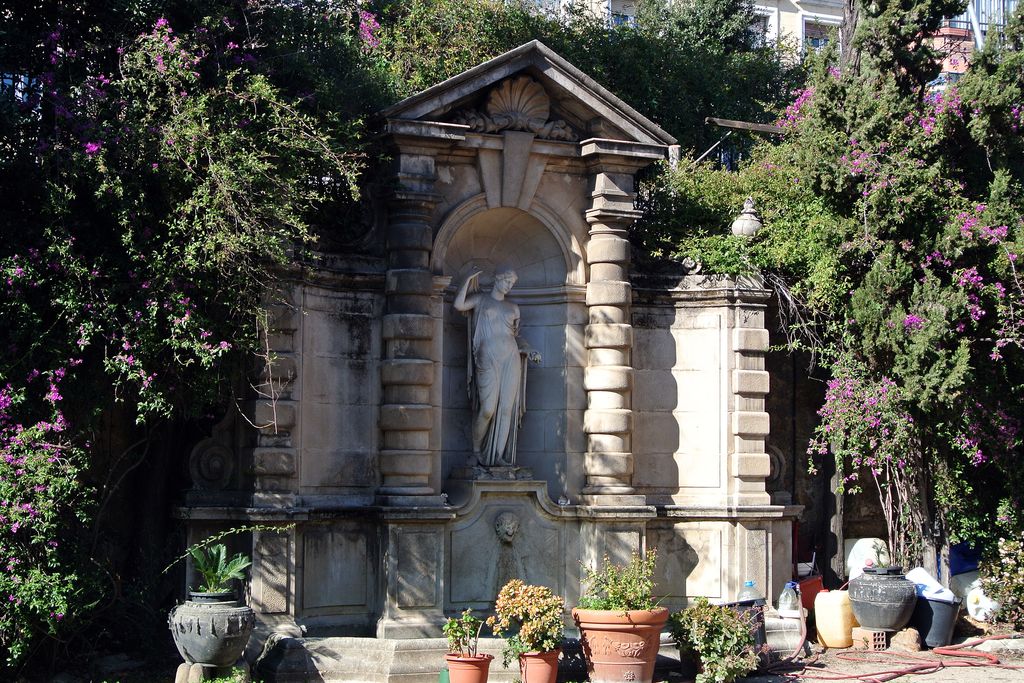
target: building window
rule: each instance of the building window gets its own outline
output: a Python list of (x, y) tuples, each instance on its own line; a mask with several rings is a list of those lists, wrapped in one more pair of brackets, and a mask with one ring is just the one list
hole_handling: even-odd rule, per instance
[(39, 90), (39, 81), (24, 74), (16, 74), (0, 72), (0, 95), (8, 98), (16, 102), (27, 102), (31, 95)]
[(608, 0), (606, 6), (607, 17), (610, 25), (614, 27), (623, 26), (636, 26), (636, 9), (634, 0)]
[(612, 27), (627, 26), (635, 26), (636, 21), (635, 17), (626, 14), (618, 13), (613, 13), (610, 19)]
[(768, 43), (769, 20), (769, 15), (757, 14), (748, 29), (751, 45), (755, 47), (763, 47)]
[(822, 24), (810, 21), (805, 21), (804, 26), (804, 45), (807, 50), (820, 51), (828, 45), (831, 33), (834, 27), (827, 24)]

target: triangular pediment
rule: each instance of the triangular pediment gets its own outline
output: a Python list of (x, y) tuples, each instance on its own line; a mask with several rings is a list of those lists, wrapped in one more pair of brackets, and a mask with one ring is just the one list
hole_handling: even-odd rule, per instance
[(534, 40), (393, 105), (380, 113), (387, 119), (430, 121), (466, 124), (474, 131), (488, 133), (508, 129), (533, 131), (539, 137), (557, 140), (572, 140), (602, 138), (657, 145), (673, 145), (676, 141), (673, 137), (539, 41)]

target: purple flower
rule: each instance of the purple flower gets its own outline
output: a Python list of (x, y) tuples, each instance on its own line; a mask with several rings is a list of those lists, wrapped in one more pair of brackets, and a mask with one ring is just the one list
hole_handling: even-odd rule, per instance
[(378, 46), (380, 42), (379, 38), (375, 35), (380, 26), (374, 14), (365, 10), (359, 10), (359, 25), (358, 30), (360, 39), (366, 49), (372, 49)]
[(87, 155), (92, 156), (96, 154), (102, 147), (102, 142), (88, 142), (84, 143), (84, 148)]
[(924, 327), (925, 320), (914, 314), (907, 314), (903, 321), (904, 330), (918, 331)]

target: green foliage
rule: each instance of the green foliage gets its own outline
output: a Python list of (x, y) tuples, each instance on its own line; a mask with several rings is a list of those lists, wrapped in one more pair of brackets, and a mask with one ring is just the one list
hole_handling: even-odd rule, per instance
[[(59, 388), (65, 372), (33, 379), (28, 388), (15, 392), (9, 384), (0, 390), (0, 555), (6, 567), (0, 575), (0, 599), (4, 606), (0, 613), (0, 646), (9, 664), (18, 661), (26, 652), (38, 629), (54, 637), (64, 631), (64, 621), (72, 606), (84, 599), (74, 546), (66, 542), (60, 533), (67, 528), (80, 529), (88, 509), (87, 492), (78, 483), (78, 475), (84, 465), (85, 451), (65, 439), (63, 432), (64, 417), (59, 408)], [(32, 403), (38, 403), (39, 421), (26, 426), (17, 422), (17, 416), (25, 414)], [(47, 398), (39, 399), (48, 386)]]
[(1018, 630), (1024, 629), (1024, 534), (1018, 534), (1014, 537), (999, 539), (995, 555), (981, 564), (982, 586), (987, 596), (999, 604), (999, 608), (994, 615), (996, 621), (1007, 624), (1012, 628)]
[[(355, 181), (364, 164), (357, 119), (318, 109), (312, 87), (335, 88), (315, 65), (304, 62), (331, 30), (330, 54), (349, 53), (348, 66), (365, 64), (350, 12), (314, 13), (320, 3), (270, 3), (241, 10), (229, 3), (113, 3), (84, 10), (79, 3), (9, 11), (0, 16), (0, 65), (35, 79), (24, 98), (0, 97), (0, 186), (9, 200), (0, 205), (3, 241), (0, 247), (0, 340), (5, 355), (0, 367), (0, 446), (13, 475), (4, 479), (0, 550), (11, 567), (0, 611), (0, 648), (13, 671), (34, 645), (93, 641), (74, 637), (77, 628), (107, 631), (93, 622), (96, 604), (122, 607), (126, 552), (117, 542), (101, 543), (102, 515), (145, 463), (154, 436), (168, 420), (203, 419), (226, 404), (245, 352), (257, 350), (264, 307), (280, 269), (316, 239), (323, 209), (354, 204)], [(298, 30), (310, 51), (283, 56), (279, 27)], [(57, 654), (38, 649), (41, 662)]]
[(245, 683), (247, 679), (245, 676), (244, 671), (240, 669), (233, 669), (231, 674), (210, 679), (208, 683)]
[(530, 652), (548, 652), (561, 648), (564, 632), (563, 614), (565, 601), (545, 586), (528, 585), (518, 579), (513, 579), (501, 588), (495, 604), (495, 615), (487, 618), (487, 623), (498, 636), (508, 635), (503, 653), (503, 663), (506, 668), (522, 654)]
[(888, 552), (897, 565), (908, 566), (915, 562), (920, 551), (921, 533), (916, 502), (920, 494), (918, 483), (922, 465), (919, 450), (913, 447), (916, 436), (913, 417), (906, 412), (906, 400), (899, 385), (886, 375), (877, 379), (851, 356), (834, 361), (832, 368), (835, 377), (828, 382), (824, 405), (819, 412), (822, 419), (808, 448), (811, 470), (815, 471), (820, 458), (831, 453), (841, 482), (836, 492), (858, 493), (862, 490), (860, 480), (865, 471), (875, 485), (888, 531)]
[[(758, 46), (749, 28), (754, 6), (745, 0), (708, 0), (698, 3), (670, 3), (663, 0), (642, 0), (637, 6), (637, 24), (608, 27), (604, 18), (594, 13), (588, 3), (572, 3), (553, 14), (538, 13), (535, 3), (491, 0), (418, 0), (383, 5), (381, 44), (373, 51), (388, 68), (401, 95), (410, 95), (533, 39), (538, 39), (678, 138), (683, 147), (701, 152), (719, 139), (721, 133), (703, 124), (707, 115), (746, 120), (768, 120), (772, 110), (803, 76), (793, 60), (783, 60), (775, 46)], [(716, 73), (716, 79), (707, 79), (707, 73)]]
[[(638, 24), (611, 29), (579, 5), (555, 20), (525, 3), (441, 0), (363, 4), (345, 1), (116, 0), (17, 7), (0, 14), (0, 63), (5, 71), (33, 79), (23, 98), (0, 96), (0, 224), (5, 238), (0, 245), (0, 384), (11, 404), (0, 406), (1, 449), (32, 473), (5, 478), (0, 547), (14, 563), (0, 611), (0, 647), (13, 668), (21, 667), (29, 648), (42, 643), (37, 662), (59, 661), (64, 643), (95, 643), (76, 636), (78, 628), (112, 633), (93, 619), (117, 620), (140, 557), (159, 568), (165, 550), (132, 514), (119, 515), (119, 535), (110, 533), (111, 519), (138, 502), (130, 500), (148, 472), (177, 471), (171, 457), (191, 435), (206, 430), (243, 392), (251, 353), (264, 356), (265, 306), (274, 302), (281, 274), (317, 252), (347, 251), (369, 232), (357, 188), (373, 184), (371, 158), (388, 161), (368, 140), (371, 116), (389, 103), (537, 37), (679, 137), (686, 148), (705, 149), (718, 135), (703, 125), (705, 115), (763, 121), (802, 73), (783, 64), (774, 48), (755, 46), (746, 29), (752, 6), (743, 0), (709, 0), (694, 6), (652, 0), (642, 4)], [(65, 372), (62, 394), (50, 401), (45, 381)], [(11, 531), (24, 504), (40, 512)], [(44, 551), (35, 536), (60, 545)], [(723, 261), (738, 245), (725, 241)], [(48, 446), (62, 455), (48, 463)]]
[(727, 606), (711, 605), (706, 598), (700, 597), (690, 606), (670, 616), (669, 629), (682, 655), (694, 657), (701, 663), (701, 669), (696, 678), (696, 683), (729, 683), (757, 668), (759, 661), (754, 646), (754, 626), (746, 616)]
[[(1020, 518), (1024, 462), (1020, 457), (1024, 388), (1024, 293), (1017, 267), (1024, 216), (1024, 120), (1024, 75), (1019, 13), (1010, 24), (1005, 42), (988, 44), (959, 84), (935, 92), (923, 87), (936, 71), (931, 49), (916, 37), (928, 34), (953, 5), (940, 1), (860, 5), (856, 59), (837, 68), (833, 52), (810, 61), (810, 81), (778, 118), (787, 134), (759, 145), (737, 174), (729, 174), (706, 164), (683, 163), (654, 175), (643, 188), (645, 216), (635, 237), (639, 246), (657, 257), (700, 261), (704, 273), (738, 275), (759, 272), (778, 295), (792, 347), (809, 349), (833, 376), (810, 453), (815, 458), (832, 453), (851, 485), (865, 477), (877, 484), (897, 556), (911, 562), (925, 542), (968, 538), (983, 546), (995, 544), (1001, 524), (998, 504), (1007, 500), (1010, 517)], [(754, 239), (732, 238), (728, 228), (746, 196), (753, 197), (765, 227)]]
[(623, 611), (634, 610), (649, 610), (655, 607), (653, 592), (655, 584), (653, 579), (657, 556), (657, 549), (651, 549), (644, 555), (633, 553), (628, 563), (621, 565), (612, 563), (606, 555), (603, 561), (603, 565), (599, 568), (583, 566), (585, 575), (583, 579), (584, 592), (579, 601), (579, 606), (586, 609)]
[(227, 547), (223, 544), (216, 544), (208, 547), (196, 547), (190, 548), (195, 570), (201, 576), (202, 580), (198, 588), (198, 592), (223, 592), (230, 591), (232, 587), (231, 582), (235, 580), (241, 580), (245, 578), (244, 570), (252, 564), (249, 558), (240, 553), (229, 559), (227, 555)]
[(449, 653), (465, 657), (472, 657), (477, 656), (479, 635), (484, 622), (473, 615), (471, 610), (467, 609), (458, 617), (451, 617), (447, 619), (443, 627), (443, 632), (447, 639)]

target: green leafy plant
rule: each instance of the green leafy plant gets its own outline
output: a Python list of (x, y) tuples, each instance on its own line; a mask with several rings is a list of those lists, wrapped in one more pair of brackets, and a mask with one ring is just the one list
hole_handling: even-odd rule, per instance
[(699, 597), (691, 606), (670, 616), (669, 629), (682, 656), (688, 655), (698, 660), (702, 669), (696, 678), (696, 683), (729, 683), (757, 668), (758, 658), (754, 646), (754, 626), (747, 617), (728, 606), (711, 605), (705, 597)]
[(997, 622), (1009, 624), (1014, 629), (1024, 629), (1024, 534), (1019, 534), (1014, 538), (1001, 538), (998, 542), (997, 555), (991, 560), (981, 564), (982, 586), (986, 595), (1000, 605), (993, 616)]
[(192, 558), (195, 569), (203, 577), (198, 592), (220, 592), (230, 590), (230, 584), (232, 580), (245, 578), (243, 571), (251, 565), (250, 559), (240, 553), (228, 560), (226, 546), (220, 541), (227, 537), (245, 533), (264, 533), (279, 534), (294, 528), (295, 524), (276, 525), (256, 524), (225, 529), (201, 541), (187, 547), (184, 553), (176, 558), (159, 573), (165, 574), (183, 560)]
[(585, 609), (608, 610), (651, 610), (655, 605), (653, 591), (655, 584), (653, 577), (657, 554), (654, 548), (643, 555), (634, 552), (626, 565), (613, 564), (605, 555), (601, 569), (584, 567), (585, 575), (583, 582), (585, 588), (578, 605)]
[(203, 592), (226, 592), (231, 590), (231, 581), (244, 579), (244, 570), (251, 565), (251, 560), (240, 552), (228, 560), (227, 549), (224, 544), (216, 544), (208, 547), (193, 547), (188, 550), (193, 558), (195, 570), (203, 577), (198, 591)]
[(456, 654), (462, 657), (477, 657), (479, 636), (484, 622), (473, 615), (471, 610), (467, 609), (458, 617), (452, 617), (448, 619), (443, 627), (443, 632), (448, 641), (448, 649), (450, 654)]
[(500, 636), (509, 633), (503, 653), (503, 661), (505, 668), (521, 654), (532, 652), (549, 652), (560, 648), (563, 637), (564, 625), (563, 618), (564, 600), (546, 587), (526, 584), (521, 580), (513, 579), (500, 590), (495, 606), (495, 615), (488, 618), (486, 623)]

